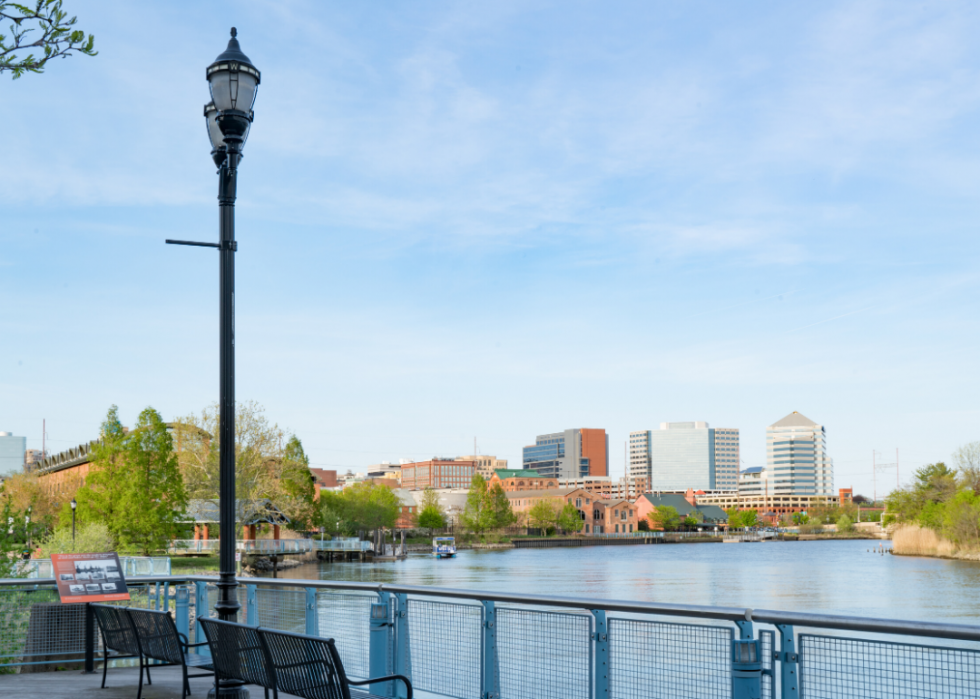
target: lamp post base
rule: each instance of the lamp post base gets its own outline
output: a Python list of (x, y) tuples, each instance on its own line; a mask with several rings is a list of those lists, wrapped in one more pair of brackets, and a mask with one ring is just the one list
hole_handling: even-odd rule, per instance
[(208, 694), (208, 699), (250, 699), (250, 695), (244, 684), (237, 680), (222, 680), (219, 684), (217, 691), (213, 685)]

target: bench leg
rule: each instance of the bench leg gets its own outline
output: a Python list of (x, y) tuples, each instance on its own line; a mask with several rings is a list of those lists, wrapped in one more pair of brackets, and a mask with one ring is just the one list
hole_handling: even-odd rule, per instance
[(105, 688), (106, 679), (108, 663), (108, 648), (106, 648), (104, 652), (104, 668), (103, 673), (102, 688)]
[(147, 658), (146, 661), (146, 665), (147, 683), (148, 685), (152, 685), (152, 680), (150, 674), (150, 667), (149, 658)]
[[(140, 664), (139, 685), (137, 699), (141, 699), (142, 690), (143, 684), (143, 673), (144, 667), (142, 657), (140, 659)], [(148, 673), (148, 666), (147, 671)]]

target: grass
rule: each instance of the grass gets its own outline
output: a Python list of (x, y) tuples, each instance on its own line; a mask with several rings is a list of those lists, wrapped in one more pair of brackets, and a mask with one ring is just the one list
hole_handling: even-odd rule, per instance
[(956, 551), (956, 547), (953, 543), (938, 536), (933, 530), (919, 527), (914, 525), (904, 525), (895, 531), (893, 535), (893, 553), (905, 555), (934, 556), (948, 557), (953, 555)]
[(194, 557), (181, 557), (173, 556), (171, 559), (171, 569), (174, 574), (187, 573), (185, 574), (202, 573), (218, 572), (220, 560), (218, 556)]

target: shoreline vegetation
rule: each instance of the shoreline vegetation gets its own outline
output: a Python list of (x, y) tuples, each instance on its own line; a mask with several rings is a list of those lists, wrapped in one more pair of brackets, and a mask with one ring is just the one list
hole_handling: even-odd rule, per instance
[(960, 547), (955, 543), (942, 537), (931, 529), (921, 527), (914, 524), (905, 524), (896, 529), (892, 536), (892, 553), (896, 555), (943, 558), (947, 559), (980, 562), (980, 550)]

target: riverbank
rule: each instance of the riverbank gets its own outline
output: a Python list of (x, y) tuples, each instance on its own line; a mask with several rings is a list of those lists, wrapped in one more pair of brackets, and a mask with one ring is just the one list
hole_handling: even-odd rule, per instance
[(892, 537), (892, 553), (896, 555), (926, 557), (966, 561), (980, 562), (980, 551), (959, 548), (952, 542), (942, 538), (932, 530), (912, 525), (903, 525), (894, 531)]

